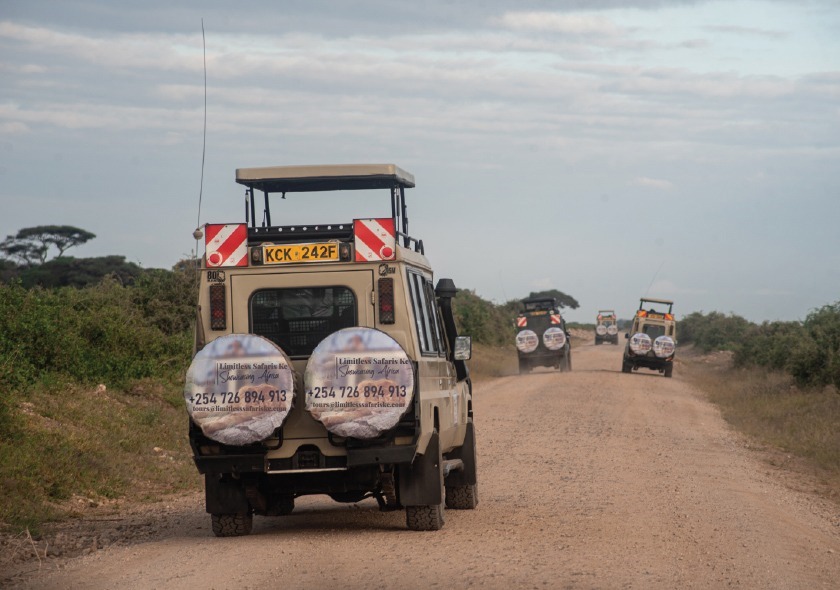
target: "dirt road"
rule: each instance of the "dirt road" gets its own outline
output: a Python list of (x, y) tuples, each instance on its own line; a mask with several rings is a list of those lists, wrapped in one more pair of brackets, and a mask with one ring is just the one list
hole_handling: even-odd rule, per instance
[(403, 513), (379, 513), (373, 500), (350, 506), (337, 504), (323, 496), (301, 499), (293, 515), (272, 519), (256, 517), (254, 534), (245, 538), (219, 539), (212, 537), (200, 494), (175, 500), (142, 516), (107, 523), (117, 536), (139, 525), (149, 529), (140, 542), (123, 546), (116, 544), (76, 559), (46, 561), (13, 584), (31, 588), (257, 588), (282, 587), (299, 589), (442, 588), (759, 588), (810, 589), (840, 587), (840, 517), (835, 506), (812, 495), (790, 489), (737, 435), (730, 432), (716, 410), (682, 379), (678, 365), (672, 380), (647, 371), (629, 375), (620, 373), (620, 347), (583, 344), (573, 350), (573, 373), (541, 372), (486, 381), (476, 386), (476, 414), (479, 452), (480, 504), (475, 511), (449, 511), (444, 531), (421, 533), (405, 531)]

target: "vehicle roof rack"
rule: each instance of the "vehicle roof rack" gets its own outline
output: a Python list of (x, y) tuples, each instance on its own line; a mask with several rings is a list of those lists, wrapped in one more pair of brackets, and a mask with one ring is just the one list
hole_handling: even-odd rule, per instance
[(318, 165), (241, 168), (236, 170), (236, 182), (253, 189), (268, 193), (285, 192), (300, 192), (379, 189), (384, 188), (411, 188), (415, 186), (414, 176), (393, 164), (351, 164), (349, 165)]
[(640, 302), (639, 310), (644, 309), (644, 303), (654, 303), (661, 304), (669, 306), (668, 313), (672, 313), (673, 301), (669, 300), (653, 298), (649, 297), (641, 297)]
[[(424, 254), (423, 241), (409, 236), (405, 189), (415, 187), (414, 175), (393, 164), (343, 164), (339, 165), (311, 165), (240, 168), (236, 170), (236, 182), (247, 187), (245, 214), (248, 225), (248, 237), (250, 245), (266, 241), (289, 242), (307, 238), (350, 240), (353, 235), (352, 223), (324, 224), (302, 224), (294, 226), (272, 226), (269, 195), (273, 193), (295, 193), (352, 190), (389, 189), (391, 197), (391, 216), (394, 221), (397, 238), (402, 240), (403, 246)], [(255, 190), (263, 193), (263, 212), (261, 227), (257, 221)]]

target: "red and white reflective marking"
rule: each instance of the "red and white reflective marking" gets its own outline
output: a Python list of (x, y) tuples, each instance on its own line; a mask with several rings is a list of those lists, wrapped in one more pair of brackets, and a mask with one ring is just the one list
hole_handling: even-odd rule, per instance
[(550, 320), (551, 324), (560, 325), (562, 322), (562, 318), (560, 314), (551, 314), (550, 316)]
[(526, 327), (527, 325), (527, 318), (525, 317), (518, 317), (516, 321), (517, 325), (517, 327)]
[(247, 224), (205, 224), (205, 253), (208, 267), (247, 266)]
[(354, 226), (355, 260), (359, 262), (385, 260), (395, 260), (396, 234), (393, 218), (379, 218), (377, 219), (354, 219)]

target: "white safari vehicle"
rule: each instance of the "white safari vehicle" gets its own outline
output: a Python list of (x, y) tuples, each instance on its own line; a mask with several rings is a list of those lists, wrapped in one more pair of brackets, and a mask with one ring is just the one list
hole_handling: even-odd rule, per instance
[[(465, 362), (470, 357), (470, 338), (458, 336), (450, 302), (457, 292), (451, 279), (440, 279), (435, 286), (422, 241), (408, 236), (405, 191), (415, 185), (413, 176), (393, 164), (375, 165), (299, 166), (237, 169), (235, 180), (246, 188), (246, 222), (204, 225), (205, 251), (201, 265), (195, 354), (186, 379), (185, 398), (190, 417), (189, 437), (197, 469), (205, 476), (207, 508), (216, 536), (245, 535), (251, 531), (253, 515), (278, 516), (292, 512), (297, 497), (324, 493), (340, 503), (374, 498), (382, 510), (404, 509), (409, 530), (438, 530), (444, 525), (445, 508), (472, 509), (478, 501), (471, 379)], [(390, 215), (369, 218), (362, 210), (346, 221), (332, 219), (324, 192), (379, 189), (390, 197)], [(273, 224), (295, 200), (316, 218), (312, 223), (291, 225)], [(357, 202), (348, 192), (346, 202)]]

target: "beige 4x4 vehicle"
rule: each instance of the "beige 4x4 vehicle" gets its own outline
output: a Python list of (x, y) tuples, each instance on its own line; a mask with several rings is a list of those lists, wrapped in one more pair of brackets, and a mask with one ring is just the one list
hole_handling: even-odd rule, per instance
[(676, 321), (672, 311), (673, 302), (669, 300), (642, 298), (637, 312), (633, 320), (631, 332), (624, 334), (627, 341), (623, 357), (622, 372), (628, 373), (641, 367), (659, 371), (666, 377), (672, 377), (674, 359), (676, 348)]
[(599, 345), (606, 341), (616, 345), (618, 344), (618, 332), (617, 317), (614, 310), (605, 309), (599, 310), (596, 318), (595, 337), (595, 345)]
[[(249, 534), (254, 514), (276, 516), (290, 513), (298, 496), (323, 493), (342, 503), (375, 498), (382, 510), (405, 509), (408, 529), (434, 531), (444, 526), (444, 508), (473, 509), (478, 501), (471, 379), (465, 361), (470, 357), (470, 338), (458, 336), (450, 302), (457, 292), (451, 279), (440, 279), (434, 287), (432, 269), (425, 256), (423, 242), (408, 235), (405, 190), (414, 186), (414, 176), (393, 165), (302, 166), (237, 169), (236, 181), (246, 187), (246, 223), (204, 225), (205, 253), (202, 261), (195, 353), (187, 378), (185, 397), (190, 416), (189, 437), (197, 468), (205, 477), (207, 510), (217, 537)], [(274, 205), (304, 202), (323, 219), (324, 207), (313, 192), (380, 188), (390, 193), (390, 216), (292, 226), (272, 224), (272, 195), (297, 193), (287, 201), (273, 200)]]

